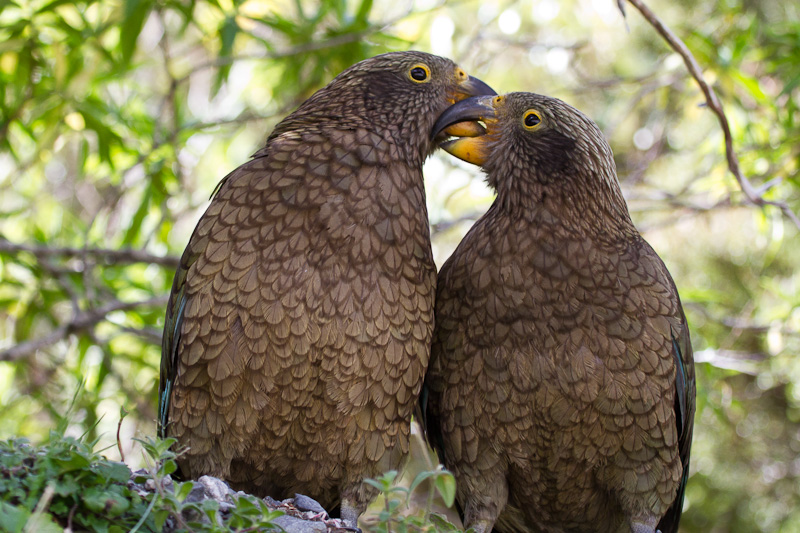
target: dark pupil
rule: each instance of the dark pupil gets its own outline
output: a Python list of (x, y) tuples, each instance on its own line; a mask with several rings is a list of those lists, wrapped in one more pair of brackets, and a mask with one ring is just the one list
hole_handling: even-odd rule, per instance
[(420, 67), (416, 67), (412, 69), (411, 69), (410, 73), (412, 78), (418, 81), (423, 81), (426, 79), (427, 75), (426, 71), (422, 68)]
[(532, 127), (540, 123), (540, 118), (536, 115), (532, 113), (525, 117), (525, 125), (529, 127)]

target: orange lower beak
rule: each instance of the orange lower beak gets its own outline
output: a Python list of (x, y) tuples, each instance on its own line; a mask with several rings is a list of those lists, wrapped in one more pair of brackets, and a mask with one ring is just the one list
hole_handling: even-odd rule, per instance
[(447, 136), (462, 137), (477, 137), (486, 133), (485, 128), (476, 121), (466, 121), (457, 123), (447, 127), (443, 131)]
[(481, 137), (471, 137), (455, 139), (443, 143), (439, 146), (452, 155), (469, 163), (481, 166), (486, 162), (488, 155), (487, 143), (482, 135)]
[[(467, 162), (481, 166), (486, 162), (489, 153), (488, 142), (490, 135), (486, 133), (496, 124), (495, 114), (492, 96), (482, 96), (465, 99), (448, 108), (439, 118), (434, 126), (432, 135), (433, 139), (442, 132), (460, 138), (446, 141), (439, 146), (452, 155)], [(486, 130), (481, 126), (479, 120), (486, 124)]]

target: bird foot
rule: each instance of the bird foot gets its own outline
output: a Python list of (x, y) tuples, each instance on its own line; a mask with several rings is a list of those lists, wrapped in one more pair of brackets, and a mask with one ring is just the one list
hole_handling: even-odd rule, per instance
[(643, 519), (637, 519), (630, 522), (630, 527), (631, 533), (660, 533), (656, 527), (658, 520), (654, 517), (647, 517)]

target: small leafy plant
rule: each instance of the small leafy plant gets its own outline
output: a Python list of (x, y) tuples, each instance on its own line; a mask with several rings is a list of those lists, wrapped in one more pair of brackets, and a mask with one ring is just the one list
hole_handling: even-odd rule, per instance
[(236, 499), (235, 506), (226, 513), (222, 512), (218, 501), (211, 499), (194, 499), (189, 496), (197, 489), (201, 488), (198, 483), (192, 481), (180, 482), (171, 482), (172, 488), (165, 485), (166, 476), (176, 471), (176, 454), (173, 450), (176, 439), (148, 439), (139, 441), (149, 458), (158, 458), (147, 475), (134, 477), (135, 483), (141, 483), (153, 478), (155, 484), (157, 505), (152, 512), (158, 532), (166, 525), (177, 531), (190, 531), (208, 533), (228, 533), (231, 531), (280, 530), (271, 522), (284, 513), (270, 509), (263, 500), (249, 495), (241, 496)]
[[(376, 523), (365, 525), (365, 530), (375, 533), (444, 532), (453, 531), (462, 531), (457, 526), (448, 521), (446, 517), (432, 511), (434, 497), (437, 492), (447, 507), (452, 506), (455, 498), (456, 484), (453, 475), (446, 470), (437, 469), (419, 472), (408, 487), (397, 484), (398, 472), (393, 470), (375, 479), (368, 479), (364, 482), (379, 490), (385, 505), (378, 515)], [(431, 482), (425, 508), (415, 513), (409, 513), (411, 496), (427, 480)]]
[[(145, 513), (148, 503), (126, 485), (132, 473), (125, 464), (111, 461), (94, 453), (92, 449), (94, 444), (52, 433), (48, 443), (40, 447), (33, 446), (23, 438), (0, 442), (0, 522), (6, 530), (15, 533), (24, 531), (49, 532), (62, 532), (64, 528), (89, 530), (101, 532), (119, 532), (131, 530)], [(146, 531), (156, 531), (151, 518), (140, 526)]]
[[(54, 431), (47, 442), (35, 447), (23, 438), (0, 442), (0, 530), (15, 533), (61, 533), (65, 528), (74, 531), (87, 530), (102, 533), (184, 531), (210, 533), (278, 528), (271, 522), (284, 513), (269, 509), (263, 501), (251, 496), (238, 497), (223, 513), (216, 500), (189, 498), (197, 484), (193, 482), (172, 482), (168, 476), (176, 470), (175, 453), (170, 449), (175, 439), (141, 441), (152, 466), (134, 477), (124, 463), (111, 461), (93, 451), (96, 443), (68, 437)], [(146, 484), (153, 492), (139, 489)]]

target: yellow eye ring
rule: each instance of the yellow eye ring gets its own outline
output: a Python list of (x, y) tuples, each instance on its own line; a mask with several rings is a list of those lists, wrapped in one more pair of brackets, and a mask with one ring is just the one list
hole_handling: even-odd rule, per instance
[(528, 109), (523, 115), (522, 121), (525, 128), (529, 130), (532, 130), (538, 127), (542, 122), (540, 114), (536, 110)]
[(408, 74), (409, 79), (416, 83), (425, 83), (430, 81), (430, 70), (428, 66), (424, 64), (416, 64), (409, 69)]

